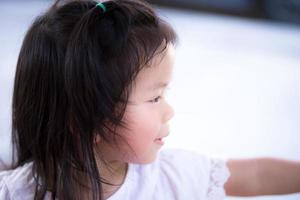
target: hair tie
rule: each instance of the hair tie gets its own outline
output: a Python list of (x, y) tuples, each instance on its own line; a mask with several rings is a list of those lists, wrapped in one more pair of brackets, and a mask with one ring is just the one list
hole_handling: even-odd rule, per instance
[(106, 8), (104, 4), (103, 3), (99, 3), (95, 6), (101, 8), (103, 11), (104, 14), (106, 12)]

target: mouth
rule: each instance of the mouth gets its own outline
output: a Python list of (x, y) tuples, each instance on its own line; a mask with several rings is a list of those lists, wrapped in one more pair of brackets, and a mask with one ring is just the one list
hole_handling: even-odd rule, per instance
[(169, 136), (167, 135), (169, 134), (166, 135), (155, 139), (155, 143), (160, 144), (158, 145), (163, 145), (164, 143), (164, 141), (163, 141), (165, 137)]
[(156, 140), (155, 138), (155, 143), (160, 145), (164, 145), (164, 143), (163, 138), (157, 138)]

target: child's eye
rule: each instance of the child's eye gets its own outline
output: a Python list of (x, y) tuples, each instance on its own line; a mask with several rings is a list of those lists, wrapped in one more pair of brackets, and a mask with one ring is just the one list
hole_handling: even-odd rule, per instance
[(161, 98), (161, 96), (159, 96), (155, 98), (152, 100), (150, 100), (150, 102), (155, 103), (159, 102), (159, 101)]
[(168, 89), (169, 91), (170, 87), (169, 87), (165, 88), (165, 89), (162, 95), (161, 96), (157, 96), (157, 97), (149, 101), (152, 103), (158, 103), (159, 102), (161, 98), (165, 98), (165, 96)]

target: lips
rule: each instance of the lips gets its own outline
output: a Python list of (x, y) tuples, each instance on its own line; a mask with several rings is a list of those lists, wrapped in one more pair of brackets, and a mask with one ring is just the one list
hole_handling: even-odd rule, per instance
[(157, 137), (155, 140), (160, 140), (168, 136), (170, 134), (168, 133), (162, 136)]
[(159, 139), (155, 139), (155, 143), (160, 145), (164, 145), (164, 143), (163, 138), (157, 138)]
[(170, 133), (166, 134), (163, 136), (159, 137), (155, 139), (155, 143), (160, 144), (158, 145), (163, 145), (164, 143), (163, 139), (169, 135), (169, 134)]

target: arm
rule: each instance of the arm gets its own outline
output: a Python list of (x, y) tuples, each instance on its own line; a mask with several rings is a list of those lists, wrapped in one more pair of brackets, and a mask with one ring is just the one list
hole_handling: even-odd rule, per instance
[(227, 195), (236, 196), (247, 196), (270, 195), (282, 194), (295, 193), (300, 192), (300, 162), (269, 158), (259, 158), (255, 159), (231, 160), (230, 159), (227, 163), (231, 175), (229, 179), (225, 185), (225, 190)]

